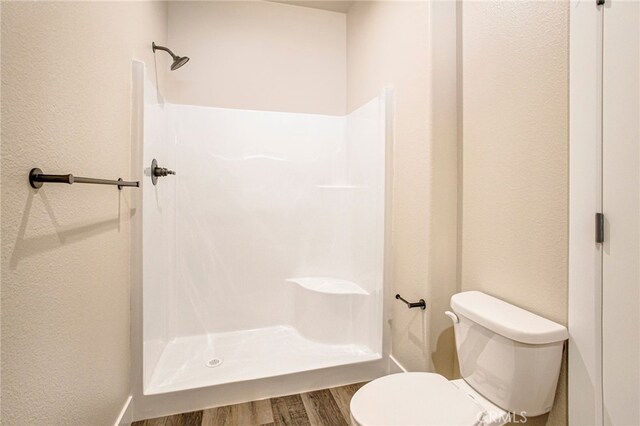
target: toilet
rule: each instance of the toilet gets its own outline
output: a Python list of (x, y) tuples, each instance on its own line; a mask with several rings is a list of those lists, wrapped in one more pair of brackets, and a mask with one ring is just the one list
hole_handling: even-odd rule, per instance
[(427, 425), (457, 425), (496, 426), (511, 422), (523, 422), (526, 418), (541, 415), (552, 409), (561, 364), (564, 342), (568, 337), (567, 329), (563, 326), (479, 291), (456, 293), (451, 299), (452, 312), (445, 313), (454, 323), (456, 347), (462, 379), (450, 381), (438, 374), (422, 372), (392, 374), (369, 382), (355, 393), (350, 404), (352, 424), (356, 426)]

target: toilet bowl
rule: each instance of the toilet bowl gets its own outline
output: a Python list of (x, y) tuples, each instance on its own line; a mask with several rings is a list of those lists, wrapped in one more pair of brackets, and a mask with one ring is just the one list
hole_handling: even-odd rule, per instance
[(569, 335), (565, 327), (501, 300), (477, 291), (455, 294), (450, 301), (453, 312), (445, 312), (454, 322), (456, 345), (462, 379), (450, 381), (438, 374), (422, 372), (392, 374), (375, 380), (365, 385), (354, 394), (350, 404), (352, 424), (356, 426), (445, 425), (497, 426), (550, 412), (555, 394), (564, 344)]

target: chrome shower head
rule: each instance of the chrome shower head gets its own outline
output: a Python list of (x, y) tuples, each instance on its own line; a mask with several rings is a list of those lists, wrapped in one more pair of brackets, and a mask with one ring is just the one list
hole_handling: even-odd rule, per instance
[(156, 50), (161, 50), (165, 51), (171, 55), (173, 59), (173, 62), (170, 68), (172, 71), (178, 69), (189, 61), (190, 57), (182, 57), (174, 54), (169, 48), (161, 46), (156, 45), (155, 42), (152, 42), (152, 47), (154, 54)]

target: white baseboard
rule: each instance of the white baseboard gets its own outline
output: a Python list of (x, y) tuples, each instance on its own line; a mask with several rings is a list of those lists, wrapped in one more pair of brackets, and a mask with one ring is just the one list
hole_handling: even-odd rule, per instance
[(129, 396), (125, 402), (118, 417), (115, 422), (113, 426), (130, 426), (132, 422), (132, 406), (131, 402), (132, 400), (132, 396)]
[(389, 372), (392, 374), (405, 372), (403, 373), (407, 373), (407, 369), (398, 362), (393, 355), (389, 355)]

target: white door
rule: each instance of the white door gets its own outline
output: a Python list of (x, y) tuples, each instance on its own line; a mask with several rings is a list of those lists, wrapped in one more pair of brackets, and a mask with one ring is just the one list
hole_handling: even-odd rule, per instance
[(603, 246), (602, 291), (602, 346), (603, 414), (604, 424), (619, 425), (640, 425), (640, 1), (607, 0), (604, 12), (603, 65), (603, 140), (602, 199), (606, 233)]

